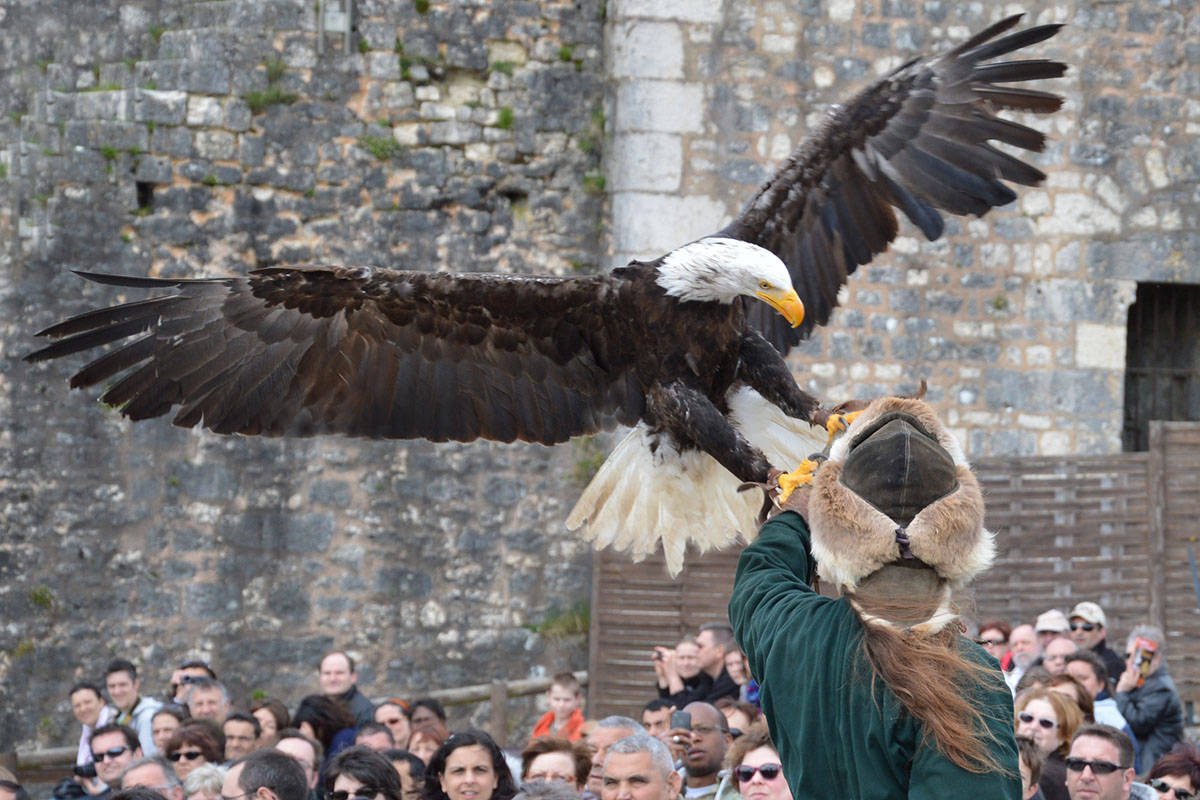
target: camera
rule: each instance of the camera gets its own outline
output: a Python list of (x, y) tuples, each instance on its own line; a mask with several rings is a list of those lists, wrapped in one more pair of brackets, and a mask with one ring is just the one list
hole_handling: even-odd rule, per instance
[(677, 711), (672, 713), (670, 720), (670, 725), (672, 729), (680, 728), (690, 730), (692, 722), (690, 713), (683, 711)]
[(74, 776), (75, 775), (82, 778), (93, 778), (97, 777), (97, 771), (94, 763), (88, 762), (90, 763), (79, 765), (75, 765), (73, 769)]
[(205, 676), (201, 676), (186, 674), (180, 677), (180, 684), (185, 685), (195, 683), (201, 680)]

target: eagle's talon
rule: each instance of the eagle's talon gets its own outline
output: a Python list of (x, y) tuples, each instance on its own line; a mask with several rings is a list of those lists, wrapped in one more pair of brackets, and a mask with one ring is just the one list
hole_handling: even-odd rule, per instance
[(810, 485), (816, 472), (824, 459), (818, 459), (811, 457), (801, 462), (797, 468), (789, 473), (781, 474), (778, 479), (779, 488), (778, 499), (780, 503), (785, 502), (794, 490), (803, 486)]

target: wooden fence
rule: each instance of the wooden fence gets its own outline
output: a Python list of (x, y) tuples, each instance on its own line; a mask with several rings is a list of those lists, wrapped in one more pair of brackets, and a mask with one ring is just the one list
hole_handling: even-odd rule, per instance
[[(1166, 630), (1168, 668), (1188, 705), (1200, 701), (1200, 571), (1200, 443), (1200, 424), (1188, 422), (1152, 422), (1149, 452), (1094, 456), (981, 459), (973, 465), (984, 489), (987, 506), (986, 525), (997, 535), (998, 557), (995, 566), (973, 585), (975, 617), (1030, 621), (1049, 608), (1068, 610), (1081, 599), (1098, 602), (1108, 613), (1109, 645), (1123, 653), (1125, 635), (1135, 623), (1152, 622)], [(699, 557), (690, 554), (684, 573), (672, 582), (659, 556), (634, 565), (626, 556), (607, 551), (598, 554), (594, 565), (589, 706), (592, 715), (623, 714), (639, 718), (642, 705), (655, 694), (650, 654), (653, 645), (671, 645), (706, 621), (724, 620), (739, 547)]]

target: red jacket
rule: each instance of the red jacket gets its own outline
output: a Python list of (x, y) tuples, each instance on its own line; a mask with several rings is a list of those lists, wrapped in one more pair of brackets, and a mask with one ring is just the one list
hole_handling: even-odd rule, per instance
[(580, 709), (575, 709), (561, 729), (555, 730), (551, 729), (554, 723), (554, 713), (550, 711), (543, 715), (534, 727), (530, 740), (551, 735), (562, 737), (572, 742), (583, 738), (582, 728), (585, 721), (584, 715)]

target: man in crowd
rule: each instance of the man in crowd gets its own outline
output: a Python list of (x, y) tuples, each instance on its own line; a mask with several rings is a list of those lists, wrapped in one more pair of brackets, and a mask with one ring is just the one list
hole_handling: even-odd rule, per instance
[(262, 730), (260, 721), (251, 714), (243, 712), (233, 712), (226, 716), (221, 728), (225, 738), (225, 762), (234, 762), (256, 749)]
[(219, 681), (204, 677), (194, 679), (185, 695), (187, 706), (193, 719), (205, 719), (210, 720), (218, 726), (222, 726), (230, 710), (230, 705), (227, 690)]
[(160, 709), (162, 704), (153, 698), (140, 696), (141, 684), (136, 668), (129, 660), (117, 659), (109, 663), (105, 671), (105, 685), (110, 699), (118, 712), (114, 722), (132, 728), (137, 734), (142, 751), (149, 755), (154, 755), (157, 751), (153, 741), (152, 728), (152, 716)]
[(681, 777), (673, 768), (672, 758), (666, 746), (656, 738), (643, 732), (625, 737), (613, 743), (602, 768), (602, 783), (599, 795), (604, 800), (677, 800), (681, 792)]
[(1009, 637), (1009, 645), (1012, 656), (1010, 668), (1005, 675), (1005, 681), (1011, 691), (1015, 692), (1015, 687), (1027, 669), (1036, 663), (1041, 654), (1035, 629), (1032, 625), (1022, 624), (1013, 629)]
[(120, 778), (120, 789), (126, 789), (142, 787), (151, 789), (157, 792), (167, 800), (184, 800), (185, 796), (183, 786), (169, 761), (161, 756), (149, 756), (134, 761), (125, 768)]
[(186, 693), (189, 686), (197, 678), (206, 678), (217, 681), (217, 676), (215, 672), (205, 661), (197, 659), (190, 659), (182, 662), (174, 672), (171, 679), (171, 702), (180, 705), (184, 705), (186, 701)]
[(356, 685), (358, 678), (353, 658), (343, 651), (334, 651), (325, 655), (320, 661), (318, 675), (321, 693), (331, 699), (344, 701), (355, 717), (357, 727), (374, 720), (374, 707), (370, 700), (358, 690)]
[(1077, 651), (1078, 647), (1071, 639), (1064, 637), (1059, 637), (1051, 640), (1047, 643), (1043, 651), (1042, 665), (1052, 675), (1059, 675), (1065, 672), (1067, 658)]
[[(1145, 797), (1140, 788), (1137, 794), (1131, 794), (1134, 788), (1133, 749), (1128, 737), (1111, 726), (1097, 724), (1085, 726), (1076, 732), (1066, 759), (1067, 773), (1067, 789), (1071, 800), (1127, 800), (1131, 797)], [(1154, 797), (1154, 792), (1150, 789), (1149, 796)]]
[[(1165, 664), (1165, 638), (1161, 630), (1155, 626), (1139, 625), (1130, 632), (1126, 648), (1127, 658), (1126, 667), (1117, 681), (1115, 698), (1118, 708), (1136, 737), (1139, 750), (1139, 763), (1145, 771), (1161, 756), (1170, 751), (1183, 737), (1183, 706)], [(1157, 646), (1149, 663), (1149, 670), (1143, 681), (1138, 667), (1139, 639), (1147, 641)]]
[(113, 723), (98, 728), (93, 732), (90, 744), (98, 778), (102, 785), (85, 785), (85, 789), (95, 797), (107, 798), (118, 785), (121, 774), (132, 762), (142, 757), (143, 753), (137, 733), (131, 728), (125, 725)]
[(660, 698), (655, 698), (646, 704), (642, 713), (642, 723), (649, 734), (660, 738), (669, 731), (670, 727), (669, 723), (671, 715), (675, 710), (675, 706), (667, 700)]
[(599, 721), (587, 737), (587, 742), (593, 749), (592, 766), (586, 788), (599, 797), (603, 788), (603, 771), (608, 748), (619, 740), (637, 733), (645, 733), (645, 729), (633, 719), (620, 716), (610, 716)]
[(355, 738), (355, 745), (362, 745), (379, 752), (390, 749), (396, 746), (394, 738), (390, 730), (386, 725), (372, 721), (363, 725), (359, 728)]
[(729, 674), (725, 667), (725, 655), (729, 648), (734, 645), (734, 634), (729, 624), (722, 622), (701, 624), (696, 640), (699, 650), (699, 658), (702, 671), (713, 679), (712, 686), (707, 696), (697, 699), (710, 704), (723, 697), (739, 698), (740, 689)]
[(221, 791), (222, 798), (233, 800), (307, 800), (308, 790), (303, 771), (293, 758), (284, 753), (269, 748), (252, 752), (231, 766), (225, 776)]
[(287, 728), (279, 732), (274, 748), (294, 759), (302, 768), (311, 800), (321, 796), (317, 786), (319, 778), (319, 770), (323, 755), (323, 747), (319, 742), (294, 728)]
[(1035, 629), (1037, 634), (1039, 647), (1043, 652), (1050, 641), (1057, 638), (1068, 637), (1069, 623), (1062, 611), (1058, 609), (1050, 609), (1039, 615), (1035, 623)]
[(1097, 603), (1084, 601), (1077, 604), (1069, 614), (1070, 636), (1081, 650), (1091, 650), (1102, 658), (1109, 676), (1119, 676), (1124, 670), (1124, 659), (1106, 644), (1106, 614)]
[(74, 685), (70, 690), (68, 695), (73, 715), (80, 722), (82, 730), (76, 757), (76, 765), (83, 765), (92, 763), (90, 740), (92, 732), (97, 728), (110, 722), (116, 715), (116, 710), (104, 702), (100, 688), (92, 683), (82, 682)]
[(658, 696), (679, 708), (691, 702), (707, 697), (713, 680), (701, 670), (699, 660), (699, 648), (694, 639), (685, 636), (673, 649), (661, 646), (655, 647), (651, 658), (657, 681)]
[(17, 780), (15, 775), (5, 768), (0, 767), (0, 800), (30, 800), (29, 794)]
[(733, 740), (725, 717), (719, 709), (708, 703), (696, 702), (687, 706), (682, 710), (691, 715), (691, 730), (676, 728), (670, 731), (673, 742), (682, 741), (684, 745), (683, 762), (683, 777), (687, 800), (697, 800), (701, 798), (720, 800), (737, 796), (736, 786), (722, 779), (721, 770), (727, 751)]

